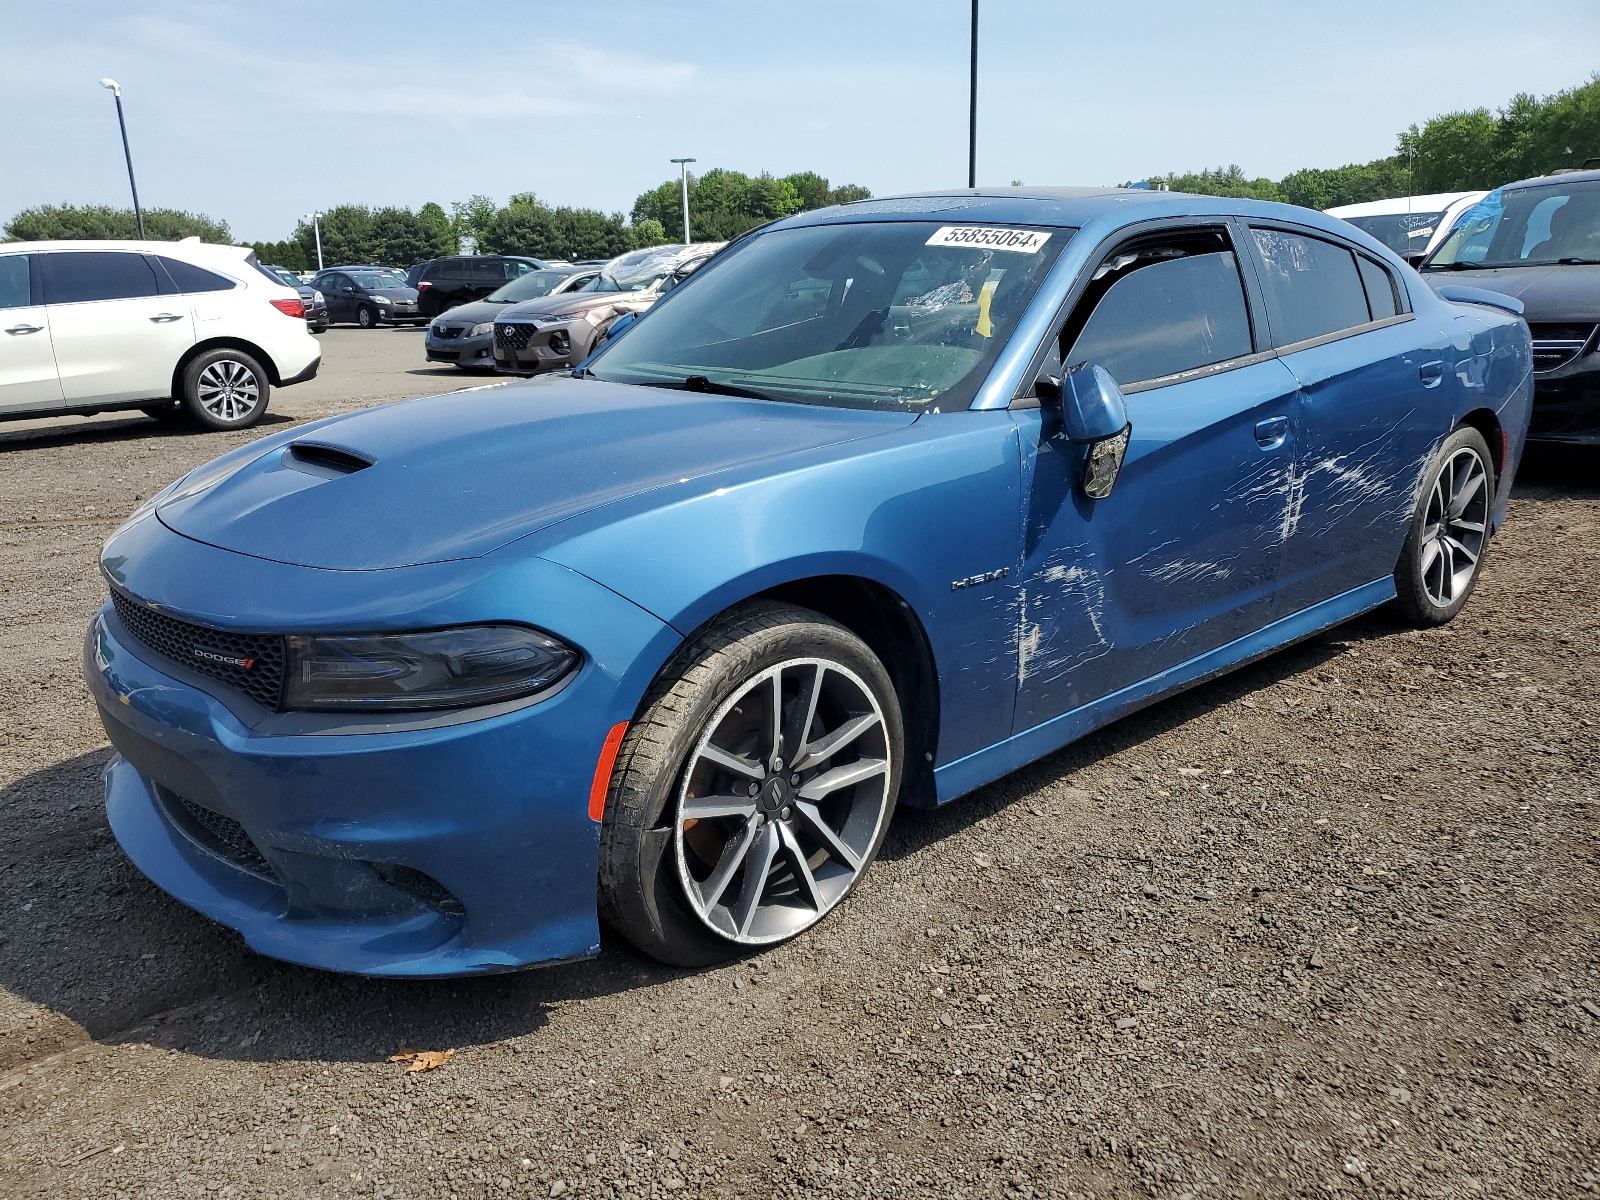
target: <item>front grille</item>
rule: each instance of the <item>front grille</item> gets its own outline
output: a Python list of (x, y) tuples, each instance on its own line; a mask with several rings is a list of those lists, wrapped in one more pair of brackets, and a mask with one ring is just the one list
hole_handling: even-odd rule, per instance
[(494, 327), (495, 343), (496, 347), (514, 352), (519, 352), (526, 349), (535, 331), (535, 326), (528, 324), (496, 323)]
[(165, 788), (157, 789), (172, 823), (188, 838), (202, 849), (240, 869), (271, 882), (277, 882), (276, 874), (242, 825), (231, 818), (195, 803)]
[(455, 327), (435, 326), (433, 331), (436, 337), (442, 340), (454, 339), (460, 337), (464, 331), (464, 327)]
[(241, 690), (262, 705), (276, 710), (281, 704), (285, 672), (285, 640), (279, 635), (233, 633), (196, 624), (162, 614), (113, 588), (112, 599), (120, 622), (136, 640), (155, 652), (187, 668)]
[(1591, 324), (1561, 323), (1537, 323), (1529, 325), (1533, 340), (1533, 358), (1535, 371), (1544, 372), (1556, 369), (1570, 362), (1583, 352), (1593, 336), (1596, 327)]

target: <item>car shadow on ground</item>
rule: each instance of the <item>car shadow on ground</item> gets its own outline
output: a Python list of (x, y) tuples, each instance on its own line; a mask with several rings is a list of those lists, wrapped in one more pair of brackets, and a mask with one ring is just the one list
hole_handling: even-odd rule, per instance
[[(552, 1005), (653, 987), (687, 973), (652, 961), (608, 934), (599, 959), (513, 974), (469, 979), (392, 981), (337, 975), (277, 962), (252, 953), (237, 935), (182, 906), (145, 879), (122, 854), (105, 823), (99, 775), (111, 751), (101, 750), (44, 768), (0, 791), (0, 810), (10, 814), (14, 829), (0, 871), (0, 987), (55, 1014), (55, 1027), (0, 1032), (0, 1071), (88, 1037), (101, 1043), (144, 1042), (207, 1057), (259, 1061), (376, 1061), (395, 1050), (402, 1038), (419, 1049), (493, 1044), (538, 1030)], [(1105, 757), (1334, 657), (1345, 644), (1385, 636), (1395, 629), (1381, 618), (1368, 618), (1160, 703), (937, 811), (901, 810), (884, 847), (885, 860), (902, 860)]]
[[(73, 423), (33, 427), (9, 428), (0, 423), (0, 449), (25, 446), (30, 449), (170, 438), (193, 438), (230, 432), (210, 430), (186, 420), (156, 420), (135, 411), (104, 414), (83, 418), (55, 418)], [(252, 429), (258, 431), (293, 423), (298, 419), (269, 411)]]
[(1528, 445), (1514, 481), (1513, 494), (1515, 498), (1542, 499), (1572, 498), (1600, 499), (1600, 446), (1583, 446), (1535, 443)]
[(901, 807), (879, 856), (888, 862), (913, 855), (926, 847), (1002, 811), (1023, 798), (1129, 748), (1165, 734), (1191, 720), (1268, 688), (1284, 679), (1311, 670), (1344, 653), (1346, 647), (1385, 638), (1402, 628), (1381, 612), (1337, 628), (1138, 711), (968, 795), (931, 811)]

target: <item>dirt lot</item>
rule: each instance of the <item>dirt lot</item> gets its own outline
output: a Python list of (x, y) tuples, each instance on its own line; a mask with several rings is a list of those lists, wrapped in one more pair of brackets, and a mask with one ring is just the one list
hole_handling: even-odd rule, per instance
[[(1531, 464), (1475, 599), (1452, 627), (1416, 634), (1370, 618), (1145, 712), (937, 813), (902, 812), (864, 890), (809, 937), (733, 966), (693, 974), (661, 968), (614, 943), (592, 964), (483, 980), (402, 984), (335, 977), (270, 962), (156, 890), (126, 863), (104, 825), (97, 775), (109, 752), (80, 680), (79, 638), (104, 589), (93, 566), (99, 541), (142, 496), (245, 438), (169, 432), (140, 417), (1, 426), (0, 601), (0, 1194), (45, 1197), (781, 1196), (1600, 1196), (1600, 663), (1600, 454), (1544, 455)], [(297, 419), (474, 382), (423, 368), (417, 332), (334, 330), (322, 379), (278, 395), (275, 412)], [(402, 1046), (457, 1051), (441, 1069), (414, 1075), (385, 1060)]]

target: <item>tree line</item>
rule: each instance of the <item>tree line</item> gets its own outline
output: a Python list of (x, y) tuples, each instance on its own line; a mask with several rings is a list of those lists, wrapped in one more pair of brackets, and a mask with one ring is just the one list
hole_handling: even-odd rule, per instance
[[(328, 209), (319, 221), (323, 262), (401, 266), (466, 250), (568, 260), (605, 259), (632, 249), (682, 241), (681, 181), (675, 178), (637, 197), (631, 215), (547, 204), (531, 191), (513, 195), (503, 206), (480, 194), (446, 208), (430, 201), (417, 209), (346, 204)], [(765, 173), (752, 177), (733, 170), (715, 169), (689, 179), (691, 226), (696, 241), (723, 241), (769, 221), (801, 211), (871, 196), (869, 190), (855, 185), (831, 186), (826, 178), (809, 171), (778, 178)], [(106, 206), (40, 206), (17, 214), (4, 228), (9, 240), (60, 238), (128, 239), (137, 236), (133, 212)], [(226, 222), (170, 210), (145, 210), (146, 236), (164, 240), (192, 236), (220, 244), (232, 241)], [(302, 220), (291, 236), (280, 241), (250, 243), (259, 260), (297, 270), (313, 269), (317, 263), (316, 229)]]
[(1280, 201), (1317, 209), (1408, 195), (1486, 189), (1566, 167), (1600, 166), (1600, 73), (1584, 84), (1543, 98), (1521, 93), (1495, 112), (1485, 108), (1444, 114), (1399, 133), (1394, 154), (1365, 163), (1327, 169), (1305, 168), (1277, 180), (1247, 177), (1238, 165), (1187, 173), (1150, 176), (1150, 182), (1164, 184), (1174, 191)]

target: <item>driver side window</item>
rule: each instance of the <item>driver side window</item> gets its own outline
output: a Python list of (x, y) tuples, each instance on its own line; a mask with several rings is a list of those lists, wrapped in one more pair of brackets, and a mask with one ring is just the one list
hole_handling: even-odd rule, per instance
[(1150, 383), (1251, 355), (1255, 349), (1243, 281), (1227, 230), (1218, 228), (1174, 231), (1125, 244), (1104, 259), (1061, 334), (1062, 360), (1069, 365), (1087, 361), (1106, 368), (1123, 388)]

